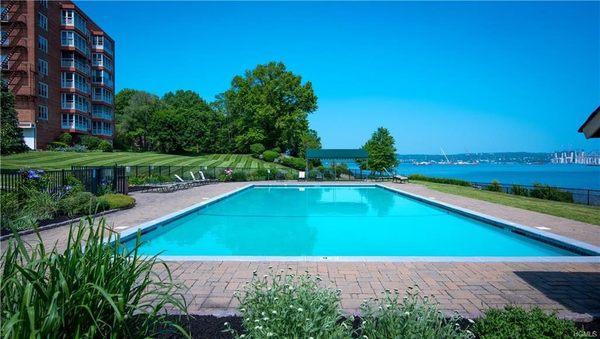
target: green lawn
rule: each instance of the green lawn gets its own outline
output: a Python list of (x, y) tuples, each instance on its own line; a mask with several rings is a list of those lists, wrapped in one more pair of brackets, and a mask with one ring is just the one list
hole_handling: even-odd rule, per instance
[(504, 193), (485, 191), (472, 188), (454, 185), (442, 184), (420, 181), (412, 181), (425, 186), (431, 189), (446, 193), (487, 201), (547, 214), (597, 225), (600, 225), (600, 207), (591, 206), (569, 203), (558, 202), (533, 198), (512, 195)]
[(69, 169), (72, 165), (79, 166), (108, 166), (116, 164), (121, 165), (190, 166), (226, 167), (237, 168), (284, 168), (284, 166), (255, 159), (249, 155), (237, 154), (184, 155), (173, 155), (150, 152), (139, 153), (133, 152), (114, 152), (110, 153), (96, 152), (77, 153), (73, 152), (35, 151), (1, 157), (0, 167), (10, 169), (28, 168), (45, 169)]

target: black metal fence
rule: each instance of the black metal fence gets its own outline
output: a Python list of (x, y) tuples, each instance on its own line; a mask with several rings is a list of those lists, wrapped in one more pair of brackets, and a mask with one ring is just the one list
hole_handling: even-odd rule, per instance
[[(557, 187), (551, 187), (563, 192), (571, 193), (574, 203), (596, 206), (600, 206), (600, 190)], [(494, 183), (490, 183), (472, 182), (471, 185), (476, 188), (483, 189), (487, 189), (493, 185), (499, 185), (502, 192), (515, 195), (530, 195), (532, 191), (539, 188), (534, 186), (526, 185)]]
[(0, 190), (9, 192), (17, 190), (23, 184), (28, 180), (42, 180), (44, 188), (51, 192), (55, 192), (66, 186), (70, 185), (69, 178), (73, 177), (81, 181), (86, 191), (97, 194), (108, 190), (112, 192), (124, 194), (128, 194), (128, 185), (126, 173), (124, 167), (115, 166), (113, 167), (72, 167), (72, 169), (42, 171), (32, 170), (22, 170), (0, 169)]

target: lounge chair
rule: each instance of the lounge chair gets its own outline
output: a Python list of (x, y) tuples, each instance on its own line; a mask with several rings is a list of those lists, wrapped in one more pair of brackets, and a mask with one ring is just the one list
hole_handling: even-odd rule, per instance
[(203, 185), (208, 183), (207, 181), (200, 178), (196, 178), (193, 172), (191, 171), (189, 172), (192, 178), (192, 182), (197, 185)]
[(323, 173), (319, 172), (317, 172), (315, 178), (317, 180), (323, 181), (324, 178)]
[(179, 175), (175, 174), (175, 177), (183, 187), (184, 188), (189, 188), (193, 186), (195, 186), (194, 185), (193, 181), (189, 180), (185, 180), (180, 177)]
[(409, 181), (409, 178), (405, 176), (399, 175), (394, 175), (392, 179), (393, 182), (406, 183), (410, 182)]
[(219, 181), (216, 179), (207, 179), (204, 174), (203, 171), (199, 170), (200, 180), (205, 181), (203, 182), (209, 183)]

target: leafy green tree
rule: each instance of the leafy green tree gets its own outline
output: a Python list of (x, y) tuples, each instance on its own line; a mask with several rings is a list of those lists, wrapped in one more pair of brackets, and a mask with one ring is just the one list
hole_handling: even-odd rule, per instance
[(127, 89), (118, 93), (116, 97), (117, 104), (116, 109), (116, 138), (115, 143), (118, 148), (139, 150), (144, 151), (150, 150), (148, 126), (149, 126), (153, 115), (161, 106), (160, 99), (155, 95), (142, 91)]
[(154, 150), (164, 153), (178, 153), (183, 151), (183, 135), (177, 132), (182, 128), (183, 119), (181, 114), (177, 114), (169, 108), (165, 108), (158, 111), (153, 114), (148, 126), (149, 138)]
[(254, 69), (245, 72), (244, 76), (237, 76), (232, 79), (231, 88), (218, 97), (217, 105), (226, 117), (227, 121), (227, 133), (233, 141), (232, 150), (242, 153), (248, 153), (251, 144), (261, 143), (268, 149), (278, 147), (295, 155), (299, 153), (302, 143), (302, 138), (308, 131), (308, 115), (317, 109), (317, 98), (309, 81), (302, 84), (302, 78), (288, 70), (283, 63), (271, 62), (267, 64), (259, 65)]
[(361, 163), (361, 167), (377, 172), (381, 172), (385, 170), (393, 170), (398, 164), (398, 160), (396, 154), (395, 141), (389, 130), (383, 127), (379, 127), (372, 135), (371, 137), (363, 147), (368, 152), (368, 163)]
[(4, 88), (3, 87), (0, 93), (0, 107), (1, 111), (0, 120), (0, 154), (12, 154), (26, 151), (28, 149), (24, 142), (22, 131), (18, 126), (18, 120), (17, 113), (14, 107), (14, 95)]
[(306, 158), (306, 150), (311, 149), (321, 149), (322, 147), (320, 138), (315, 130), (310, 129), (302, 136), (300, 145), (299, 156)]

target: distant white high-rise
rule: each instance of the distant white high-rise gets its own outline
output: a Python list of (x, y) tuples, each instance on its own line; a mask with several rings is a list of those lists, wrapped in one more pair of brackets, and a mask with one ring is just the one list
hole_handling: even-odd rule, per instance
[(551, 159), (551, 163), (560, 164), (575, 164), (596, 165), (600, 165), (600, 154), (587, 154), (583, 151), (579, 152), (575, 151), (561, 151), (553, 153), (553, 158)]

